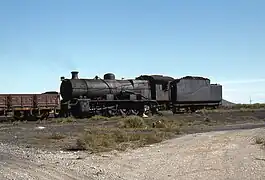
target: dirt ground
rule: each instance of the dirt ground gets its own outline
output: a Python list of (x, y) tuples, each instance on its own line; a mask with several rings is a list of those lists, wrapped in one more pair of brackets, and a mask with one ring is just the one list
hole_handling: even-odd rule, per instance
[[(181, 124), (180, 128), (181, 134), (176, 138), (171, 139), (158, 143), (135, 149), (129, 149), (123, 152), (114, 151), (96, 154), (92, 154), (88, 151), (64, 151), (63, 149), (70, 144), (75, 143), (77, 138), (89, 127), (111, 127), (116, 126), (118, 120), (88, 120), (88, 119), (71, 122), (60, 122), (53, 120), (40, 122), (0, 123), (0, 179), (33, 179), (65, 179), (63, 180), (72, 179), (124, 179), (128, 180), (133, 179), (205, 179), (264, 179), (265, 152), (259, 144), (255, 143), (255, 137), (260, 135), (265, 134), (265, 129), (259, 128), (265, 126), (265, 110), (258, 111), (230, 111), (172, 115), (166, 112), (163, 115), (168, 119), (177, 121)], [(162, 117), (152, 117), (153, 120), (158, 120)], [(251, 129), (249, 130), (234, 130), (236, 129)]]
[[(51, 120), (40, 122), (12, 122), (0, 123), (0, 142), (17, 145), (29, 148), (29, 147), (53, 150), (61, 150), (77, 141), (75, 140), (89, 127), (102, 127), (106, 128), (116, 126), (118, 121), (116, 119), (110, 120), (99, 119), (93, 120), (85, 119), (71, 122), (57, 122), (57, 120)], [(224, 130), (243, 128), (259, 127), (264, 125), (265, 119), (265, 110), (261, 110), (257, 111), (235, 111), (213, 112), (204, 113), (206, 112), (190, 114), (181, 114), (173, 115), (167, 112), (164, 112), (164, 117), (150, 117), (152, 121), (165, 117), (168, 119), (180, 122), (181, 126), (179, 127), (182, 135), (185, 134), (205, 132), (209, 131)], [(244, 127), (240, 126), (244, 125)]]
[(83, 151), (79, 152), (49, 151), (37, 150), (33, 148), (23, 148), (13, 145), (0, 143), (0, 179), (9, 179), (22, 180), (26, 179), (33, 180), (94, 180), (102, 179), (115, 180), (119, 179), (124, 180), (158, 180), (162, 179), (169, 180), (173, 179), (186, 180), (206, 179), (217, 180), (226, 180), (224, 179), (239, 180), (243, 179), (250, 180), (261, 180), (265, 178), (265, 151), (260, 145), (255, 143), (255, 137), (265, 134), (265, 129), (240, 130), (200, 133), (187, 135), (177, 138), (165, 141), (161, 143), (123, 152), (119, 152), (113, 151), (100, 154), (89, 154)]

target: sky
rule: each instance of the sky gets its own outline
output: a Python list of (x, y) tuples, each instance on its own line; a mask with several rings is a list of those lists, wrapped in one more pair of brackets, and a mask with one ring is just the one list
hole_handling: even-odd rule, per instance
[(108, 72), (114, 73), (117, 78), (134, 78), (143, 74), (159, 74), (171, 76), (177, 78), (189, 75), (203, 76), (210, 78), (212, 83), (223, 84), (223, 98), (238, 103), (248, 103), (251, 97), (252, 103), (265, 102), (265, 18), (265, 1), (259, 0), (224, 0), (220, 1), (206, 0), (110, 0), (22, 0), (9, 0), (0, 2), (0, 49), (1, 69), (0, 74), (2, 78), (0, 93), (32, 93), (59, 90), (61, 76), (70, 77), (71, 70), (78, 70), (80, 77), (92, 78), (97, 75), (101, 77)]

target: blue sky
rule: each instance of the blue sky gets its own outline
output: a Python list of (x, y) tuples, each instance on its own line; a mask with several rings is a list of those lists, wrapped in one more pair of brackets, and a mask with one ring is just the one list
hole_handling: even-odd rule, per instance
[(189, 75), (196, 75), (210, 77), (213, 83), (221, 83), (223, 87), (223, 97), (234, 102), (248, 103), (251, 95), (253, 102), (265, 102), (265, 96), (265, 50), (265, 1), (259, 0), (224, 0), (220, 1), (204, 0), (188, 0), (184, 1), (172, 0), (99, 0), (95, 1), (81, 0), (9, 0), (0, 2), (0, 50), (2, 83), (0, 93), (33, 93), (59, 89), (60, 81), (60, 76), (70, 76), (70, 70), (78, 70), (83, 77), (103, 76), (105, 72), (114, 72), (118, 78), (133, 78), (141, 74), (163, 74), (178, 77)]

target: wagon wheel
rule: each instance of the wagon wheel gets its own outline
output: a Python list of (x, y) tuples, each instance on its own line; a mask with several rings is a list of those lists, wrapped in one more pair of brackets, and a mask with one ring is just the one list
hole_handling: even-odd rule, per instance
[(44, 112), (42, 113), (41, 114), (39, 118), (40, 118), (40, 120), (48, 119), (49, 115), (49, 112)]
[(13, 114), (13, 119), (16, 121), (21, 121), (23, 118), (23, 116), (21, 112), (19, 111), (15, 111)]
[(36, 121), (37, 120), (37, 116), (33, 114), (31, 116), (30, 114), (27, 118), (27, 120), (32, 121)]
[(14, 114), (13, 119), (16, 121), (21, 121), (23, 118), (19, 116), (15, 115)]

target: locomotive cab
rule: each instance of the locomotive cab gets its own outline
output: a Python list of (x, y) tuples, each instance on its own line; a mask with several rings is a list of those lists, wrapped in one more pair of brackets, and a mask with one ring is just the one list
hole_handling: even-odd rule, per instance
[(151, 94), (152, 100), (154, 100), (162, 102), (164, 101), (165, 102), (169, 101), (169, 89), (170, 91), (169, 83), (175, 79), (173, 78), (168, 76), (156, 75), (143, 75), (136, 78), (138, 80), (145, 80), (149, 82), (151, 89)]

